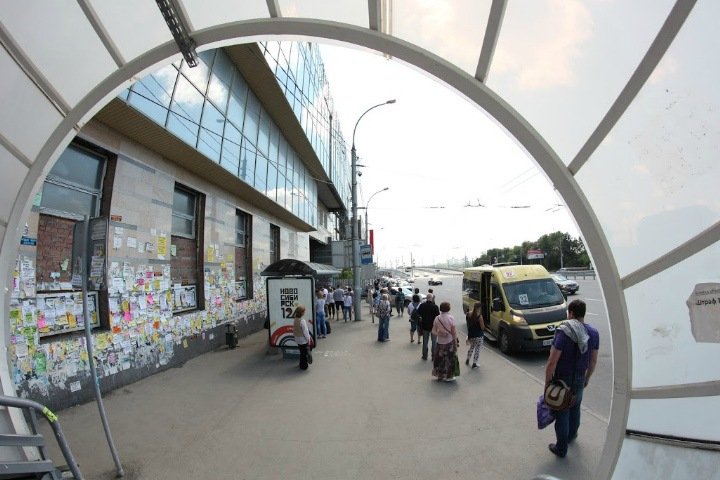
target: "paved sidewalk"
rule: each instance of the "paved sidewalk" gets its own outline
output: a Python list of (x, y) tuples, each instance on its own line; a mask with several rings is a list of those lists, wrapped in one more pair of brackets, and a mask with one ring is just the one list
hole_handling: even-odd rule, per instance
[[(407, 317), (392, 317), (390, 329), (391, 342), (377, 343), (376, 325), (366, 316), (364, 322), (332, 322), (332, 334), (319, 341), (310, 370), (300, 372), (295, 361), (266, 353), (267, 332), (263, 331), (241, 340), (235, 350), (223, 348), (106, 395), (105, 406), (126, 479), (370, 479), (531, 479), (542, 472), (563, 479), (591, 478), (601, 453), (608, 424), (585, 409), (579, 437), (566, 459), (557, 459), (546, 448), (555, 439), (552, 427), (539, 431), (536, 426), (535, 403), (543, 385), (490, 348), (482, 350), (479, 369), (472, 370), (462, 365), (460, 378), (454, 383), (436, 382), (431, 375), (431, 363), (420, 359), (421, 346), (409, 343)], [(86, 479), (114, 479), (115, 469), (100, 422), (96, 404), (92, 402), (57, 413), (62, 427)], [(65, 463), (54, 445), (50, 453), (57, 463)], [(42, 432), (54, 443), (48, 428)], [(467, 351), (461, 343), (461, 356)]]

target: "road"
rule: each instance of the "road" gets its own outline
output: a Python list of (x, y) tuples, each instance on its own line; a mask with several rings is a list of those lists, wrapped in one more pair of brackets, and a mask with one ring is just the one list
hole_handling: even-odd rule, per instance
[[(610, 344), (609, 320), (598, 280), (576, 279), (580, 287), (578, 294), (569, 297), (570, 300), (577, 298), (584, 300), (587, 305), (586, 321), (598, 329), (600, 336), (600, 348), (596, 370), (584, 394), (583, 405), (598, 415), (607, 420), (610, 414), (612, 391), (613, 365)], [(462, 310), (462, 274), (444, 269), (437, 273), (434, 269), (421, 270), (416, 268), (415, 286), (425, 293), (429, 287), (433, 289), (438, 301), (450, 301), (451, 310), (459, 324), (462, 332), (466, 332)], [(490, 341), (485, 343), (493, 354), (501, 356), (537, 379), (543, 381), (547, 352), (522, 352), (507, 356), (499, 352), (496, 345)], [(443, 285), (427, 286), (430, 278), (442, 279)]]

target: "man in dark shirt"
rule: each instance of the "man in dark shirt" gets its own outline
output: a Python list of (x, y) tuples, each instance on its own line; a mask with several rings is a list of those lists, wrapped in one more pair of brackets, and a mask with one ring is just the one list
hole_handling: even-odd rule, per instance
[(437, 338), (431, 332), (435, 318), (440, 314), (439, 307), (434, 302), (434, 298), (432, 294), (428, 294), (425, 301), (417, 308), (421, 316), (421, 329), (423, 341), (422, 352), (422, 359), (427, 361), (428, 349), (428, 340), (431, 339), (432, 343), (432, 348), (431, 352), (434, 357)]
[(581, 405), (584, 388), (588, 383), (596, 367), (599, 348), (599, 333), (594, 327), (584, 322), (586, 304), (581, 300), (573, 300), (568, 306), (568, 321), (564, 322), (556, 331), (546, 365), (545, 380), (546, 387), (553, 378), (562, 380), (575, 392), (576, 398), (575, 405), (568, 410), (555, 412), (555, 421), (556, 443), (548, 445), (549, 450), (554, 454), (562, 458), (566, 456), (569, 442), (573, 441), (576, 437), (580, 424)]

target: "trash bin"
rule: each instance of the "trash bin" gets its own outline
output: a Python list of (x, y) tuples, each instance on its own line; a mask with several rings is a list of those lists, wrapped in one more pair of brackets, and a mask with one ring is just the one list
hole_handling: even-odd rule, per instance
[(232, 349), (236, 348), (238, 342), (238, 338), (237, 327), (235, 322), (231, 322), (226, 325), (226, 343), (229, 348)]

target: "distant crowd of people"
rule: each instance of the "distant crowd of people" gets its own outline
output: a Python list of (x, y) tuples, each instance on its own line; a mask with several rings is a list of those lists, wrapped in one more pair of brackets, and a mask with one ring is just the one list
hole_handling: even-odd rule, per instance
[[(558, 379), (573, 389), (574, 402), (568, 409), (554, 412), (556, 441), (548, 445), (550, 452), (561, 458), (567, 456), (568, 446), (578, 435), (583, 392), (596, 368), (599, 348), (599, 335), (597, 329), (583, 321), (587, 307), (582, 300), (573, 300), (568, 306), (568, 320), (559, 326), (554, 336), (545, 370), (545, 386)], [(394, 305), (399, 317), (408, 309), (410, 342), (421, 344), (422, 338), (422, 360), (427, 360), (430, 353), (433, 362), (432, 374), (439, 381), (451, 382), (456, 380), (459, 369), (458, 353), (459, 343), (456, 321), (451, 312), (451, 304), (445, 301), (436, 306), (433, 290), (428, 291), (425, 301), (421, 302), (419, 289), (415, 288), (410, 302), (406, 305), (404, 292), (398, 288), (394, 295)], [(320, 289), (316, 292), (316, 309), (314, 319), (318, 338), (325, 338), (330, 331), (328, 319), (333, 318), (338, 322), (341, 309), (345, 321), (352, 320), (353, 291), (349, 286), (346, 290), (338, 288)], [(375, 288), (368, 295), (372, 321), (378, 318), (377, 342), (389, 342), (390, 317), (394, 316), (388, 288), (375, 284)], [(465, 364), (477, 369), (480, 351), (483, 345), (485, 322), (481, 309), (481, 303), (477, 301), (466, 315), (468, 335), (467, 342), (468, 348)], [(305, 316), (305, 306), (297, 306), (293, 314), (293, 332), (300, 351), (300, 368), (304, 370), (313, 362), (311, 352), (313, 341)]]
[[(415, 343), (417, 334), (417, 344), (422, 345), (421, 359), (426, 361), (430, 357), (433, 363), (432, 374), (439, 381), (451, 382), (456, 380), (459, 344), (456, 321), (451, 312), (451, 304), (447, 302), (436, 303), (433, 289), (429, 289), (424, 301), (421, 301), (419, 288), (414, 288), (411, 299), (408, 303), (402, 288), (382, 287), (376, 283), (372, 292), (368, 294), (372, 323), (378, 318), (378, 342), (390, 342), (390, 317), (394, 316), (393, 305), (398, 316), (403, 317), (406, 309), (408, 314), (410, 342)], [(470, 347), (465, 364), (469, 365), (470, 359), (473, 358), (472, 368), (478, 368), (478, 359), (483, 336), (484, 322), (478, 305), (465, 317), (468, 324), (469, 337), (467, 343)], [(391, 302), (391, 291), (394, 298)]]

